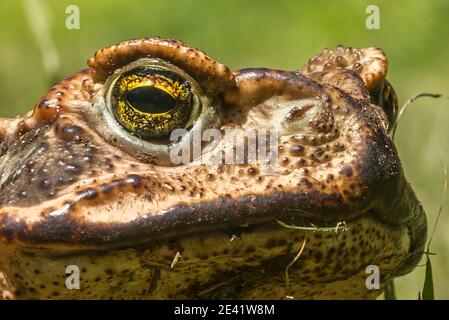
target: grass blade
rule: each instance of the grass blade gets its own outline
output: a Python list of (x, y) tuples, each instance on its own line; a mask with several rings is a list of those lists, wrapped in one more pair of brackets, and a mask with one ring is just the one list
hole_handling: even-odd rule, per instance
[(291, 266), (298, 260), (302, 253), (305, 247), (306, 241), (306, 239), (304, 239), (304, 240), (301, 247), (299, 251), (295, 257), (287, 266), (285, 270), (285, 274), (286, 284), (287, 290), (289, 290), (290, 283), (289, 274), (290, 273), (288, 273)]
[(385, 300), (397, 300), (396, 295), (394, 281), (393, 279), (387, 282), (384, 293)]
[(434, 289), (433, 281), (433, 277), (431, 261), (429, 255), (427, 255), (426, 258), (426, 268), (424, 285), (422, 295), (422, 299), (425, 300), (435, 300)]
[(398, 116), (397, 116), (396, 120), (391, 128), (391, 134), (393, 139), (394, 139), (397, 127), (402, 116), (407, 107), (416, 100), (423, 97), (437, 98), (441, 98), (443, 94), (427, 93), (421, 93), (413, 96), (404, 103), (399, 110)]
[(51, 33), (51, 29), (50, 25), (51, 19), (51, 12), (46, 6), (44, 1), (36, 0), (22, 0), (23, 5), (27, 20), (29, 24), (31, 33), (36, 42), (41, 53), (43, 67), (47, 76), (49, 84), (53, 83), (60, 80), (59, 72), (60, 68), (60, 56), (55, 44), (54, 39)]
[(419, 296), (419, 300), (421, 298), (424, 300), (435, 300), (432, 268), (430, 256), (432, 254), (430, 251), (430, 246), (438, 224), (441, 214), (443, 210), (447, 192), (448, 178), (447, 171), (446, 167), (442, 161), (440, 161), (443, 171), (445, 179), (444, 182), (443, 193), (441, 202), (435, 223), (429, 240), (427, 244), (427, 248), (425, 253), (426, 257), (426, 264), (425, 277), (422, 295)]
[(448, 182), (448, 178), (447, 169), (443, 162), (440, 159), (440, 163), (442, 167), (444, 176), (444, 180), (443, 193), (442, 197), (441, 202), (437, 216), (431, 235), (427, 245), (427, 253), (430, 253), (430, 245), (432, 241), (442, 212), (444, 208), (444, 204), (446, 199)]
[(277, 219), (276, 218), (276, 222), (281, 226), (285, 228), (305, 231), (320, 232), (328, 232), (333, 233), (339, 239), (342, 234), (343, 233), (350, 229), (346, 226), (346, 221), (344, 221), (338, 222), (335, 227), (322, 227), (316, 226), (312, 224), (311, 227), (297, 226), (293, 225), (289, 225)]

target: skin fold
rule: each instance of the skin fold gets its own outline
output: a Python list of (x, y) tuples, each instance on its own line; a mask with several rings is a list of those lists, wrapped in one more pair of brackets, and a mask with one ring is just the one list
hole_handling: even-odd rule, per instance
[[(388, 61), (382, 50), (377, 48), (356, 49), (339, 46), (333, 50), (326, 49), (313, 58), (300, 70), (287, 71), (258, 68), (245, 69), (233, 72), (204, 53), (178, 41), (151, 37), (124, 42), (98, 51), (88, 62), (88, 67), (59, 82), (23, 117), (0, 119), (0, 298), (7, 299), (192, 299), (314, 299), (377, 298), (388, 280), (412, 271), (421, 257), (427, 231), (425, 213), (404, 175), (389, 129), (396, 116), (397, 102), (395, 92), (386, 79)], [(229, 129), (239, 129), (244, 133), (254, 130), (275, 130), (279, 133), (275, 170), (266, 175), (266, 162), (206, 164), (193, 155), (188, 164), (172, 164), (168, 155), (171, 147), (168, 141), (146, 139), (130, 134), (109, 113), (108, 95), (115, 78), (139, 65), (161, 65), (187, 80), (201, 105), (201, 112), (190, 132), (218, 129), (222, 137), (217, 146), (207, 143), (201, 144), (202, 155), (209, 160), (220, 148), (233, 149), (235, 140)], [(66, 266), (76, 266), (80, 273), (80, 289), (67, 289)], [(379, 289), (366, 288), (367, 266), (377, 266), (380, 273)], [(277, 221), (290, 225), (307, 227), (311, 230), (288, 228)], [(303, 244), (301, 255), (292, 263)]]

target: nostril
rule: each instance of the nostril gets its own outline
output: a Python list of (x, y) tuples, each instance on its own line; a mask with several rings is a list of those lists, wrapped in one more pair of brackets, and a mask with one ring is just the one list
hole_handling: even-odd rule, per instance
[(303, 105), (298, 105), (294, 107), (285, 115), (285, 120), (288, 121), (293, 121), (301, 119), (308, 110), (313, 107), (313, 104), (301, 104)]
[(333, 119), (331, 110), (327, 105), (320, 100), (316, 99), (304, 99), (306, 100), (294, 101), (284, 104), (282, 108), (279, 111), (281, 125), (285, 133), (320, 133), (327, 132), (327, 130), (333, 126)]

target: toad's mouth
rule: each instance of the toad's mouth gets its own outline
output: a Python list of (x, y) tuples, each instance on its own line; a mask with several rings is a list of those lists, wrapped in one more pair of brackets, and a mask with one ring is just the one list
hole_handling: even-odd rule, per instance
[[(249, 195), (235, 199), (229, 196), (195, 204), (180, 203), (161, 212), (149, 212), (128, 221), (101, 222), (101, 215), (110, 215), (110, 207), (107, 201), (101, 199), (101, 191), (89, 187), (78, 193), (78, 201), (72, 202), (57, 199), (62, 204), (59, 208), (47, 211), (43, 220), (31, 223), (23, 219), (13, 219), (9, 216), (3, 216), (0, 221), (2, 236), (9, 241), (17, 241), (30, 248), (52, 248), (54, 254), (65, 254), (88, 250), (122, 249), (157, 245), (161, 243), (195, 243), (194, 247), (181, 249), (195, 250), (199, 243), (215, 239), (214, 241), (226, 241), (233, 237), (239, 237), (243, 246), (254, 247), (256, 235), (262, 237), (273, 234), (272, 241), (284, 242), (288, 239), (298, 239), (298, 234), (307, 239), (309, 233), (319, 233), (324, 229), (328, 233), (339, 233), (339, 222), (344, 223), (343, 233), (350, 232), (347, 241), (355, 245), (370, 247), (369, 241), (380, 244), (388, 237), (399, 254), (406, 256), (396, 268), (396, 275), (408, 273), (413, 268), (421, 257), (426, 235), (426, 223), (424, 211), (412, 191), (407, 184), (401, 184), (400, 191), (396, 193), (395, 199), (383, 207), (357, 208), (340, 202), (334, 197), (321, 194), (315, 191), (295, 193), (281, 192), (268, 195)], [(129, 175), (123, 179), (115, 179), (122, 189), (128, 188), (137, 193), (145, 179), (136, 175)], [(300, 231), (278, 224), (276, 219), (289, 225), (307, 227)], [(96, 207), (96, 217), (89, 220), (89, 206)]]
[[(152, 269), (156, 274), (169, 272), (171, 281), (182, 283), (182, 278), (186, 276), (187, 287), (178, 293), (178, 297), (209, 298), (263, 297), (258, 290), (268, 290), (268, 297), (275, 295), (279, 298), (288, 294), (299, 298), (302, 294), (298, 287), (328, 288), (324, 292), (332, 291), (329, 286), (342, 290), (339, 283), (354, 282), (359, 287), (365, 280), (367, 267), (374, 265), (379, 268), (383, 283), (391, 278), (410, 272), (416, 265), (422, 255), (426, 232), (423, 209), (419, 206), (399, 223), (385, 220), (382, 213), (371, 210), (348, 216), (337, 216), (343, 224), (338, 224), (335, 216), (331, 219), (301, 206), (301, 194), (278, 194), (264, 197), (245, 197), (238, 200), (218, 199), (213, 203), (204, 203), (192, 206), (180, 205), (159, 214), (142, 217), (127, 223), (98, 224), (76, 221), (68, 215), (55, 215), (27, 230), (25, 225), (3, 220), (4, 230), (26, 242), (23, 251), (24, 261), (31, 259), (37, 266), (42, 258), (43, 266), (50, 262), (51, 267), (73, 265), (86, 266), (86, 258), (92, 266), (87, 268), (91, 274), (104, 265), (116, 264), (126, 271), (132, 260), (136, 260), (142, 269)], [(203, 281), (189, 283), (188, 276), (202, 270), (204, 274)], [(304, 250), (294, 268), (288, 268), (303, 244)], [(363, 295), (375, 292), (362, 287)], [(90, 286), (91, 281), (83, 281), (84, 286)], [(294, 226), (307, 227), (299, 230)], [(122, 276), (116, 275), (118, 282)], [(292, 289), (286, 281), (291, 281)]]

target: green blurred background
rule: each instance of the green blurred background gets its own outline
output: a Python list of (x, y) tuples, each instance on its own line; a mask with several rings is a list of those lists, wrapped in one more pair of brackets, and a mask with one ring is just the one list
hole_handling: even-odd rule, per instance
[[(233, 0), (219, 2), (194, 0), (140, 1), (44, 0), (39, 3), (60, 63), (54, 65), (56, 73), (44, 67), (43, 56), (51, 54), (50, 44), (34, 36), (45, 26), (34, 3), (26, 3), (34, 0), (6, 0), (0, 2), (0, 72), (1, 76), (0, 95), (0, 115), (9, 117), (24, 114), (45, 94), (51, 82), (85, 67), (85, 62), (97, 49), (128, 39), (154, 35), (182, 40), (205, 51), (232, 69), (248, 67), (266, 67), (282, 69), (298, 69), (312, 56), (324, 48), (342, 44), (355, 47), (378, 46), (384, 49), (390, 60), (389, 79), (396, 89), (401, 104), (417, 92), (439, 92), (449, 97), (449, 0), (363, 1), (297, 1)], [(406, 175), (426, 208), (430, 227), (434, 224), (442, 196), (444, 179), (440, 159), (449, 167), (449, 99), (422, 99), (413, 104), (404, 115), (398, 129), (396, 141)], [(438, 254), (432, 257), (436, 295), (440, 299), (449, 297), (449, 203), (447, 200), (430, 250)], [(397, 298), (416, 299), (423, 283), (425, 267), (418, 267), (414, 272), (396, 280)], [(380, 30), (369, 30), (365, 28), (366, 8), (370, 3), (380, 7)], [(67, 16), (65, 12), (67, 5), (77, 5), (80, 10), (80, 30), (67, 30), (65, 26)]]

